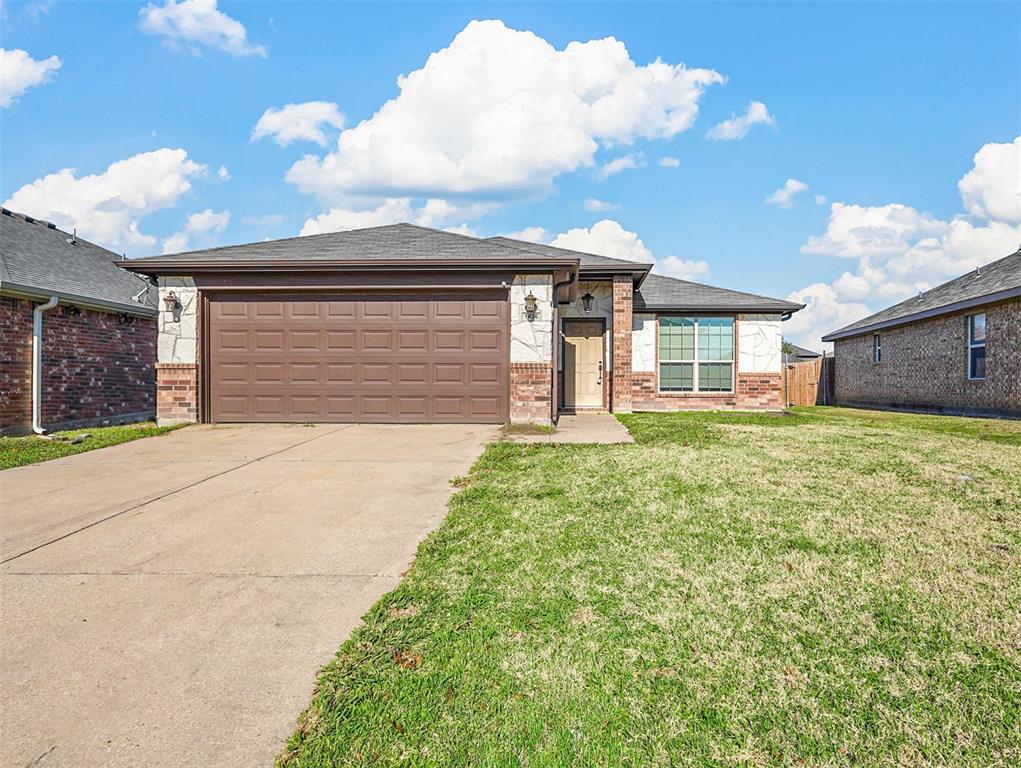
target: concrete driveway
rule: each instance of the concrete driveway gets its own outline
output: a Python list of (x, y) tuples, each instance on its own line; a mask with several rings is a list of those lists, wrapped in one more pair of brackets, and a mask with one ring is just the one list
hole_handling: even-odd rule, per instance
[(147, 766), (270, 766), (310, 697), (318, 668), (327, 662), (373, 602), (396, 585), (424, 536), (444, 518), (452, 477), (465, 472), (498, 428), (479, 426), (260, 425), (232, 427), (195, 426), (167, 435), (0, 473), (0, 766)]

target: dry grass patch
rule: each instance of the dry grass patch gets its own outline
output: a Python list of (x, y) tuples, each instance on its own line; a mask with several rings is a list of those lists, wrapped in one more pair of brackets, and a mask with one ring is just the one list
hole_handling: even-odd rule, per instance
[(423, 544), (405, 581), (379, 603), (321, 676), (315, 699), (280, 761), (285, 766), (368, 765), (1011, 765), (1021, 760), (1021, 447), (1021, 423), (997, 428), (994, 439), (954, 421), (912, 424), (918, 417), (833, 410), (777, 418), (742, 415), (642, 415), (625, 419), (639, 443), (619, 446), (492, 445), (463, 484), (443, 525)]

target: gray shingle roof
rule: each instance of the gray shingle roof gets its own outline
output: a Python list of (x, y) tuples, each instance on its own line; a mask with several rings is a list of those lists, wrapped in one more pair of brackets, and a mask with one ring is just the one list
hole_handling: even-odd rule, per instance
[(821, 357), (821, 354), (787, 342), (791, 351), (783, 353), (784, 362), (795, 362), (799, 360), (812, 359)]
[[(650, 308), (682, 311), (686, 310), (721, 311), (737, 310), (771, 312), (792, 312), (801, 309), (804, 305), (783, 300), (706, 285), (650, 273), (644, 279), (634, 297), (634, 310)], [(504, 237), (496, 237), (489, 240), (527, 248), (552, 256), (568, 254), (578, 257), (583, 270), (587, 267), (619, 266), (631, 270), (638, 268), (648, 268), (652, 265), (550, 246), (533, 244)]]
[(634, 311), (642, 309), (698, 310), (707, 311), (792, 312), (802, 309), (804, 305), (784, 300), (721, 288), (654, 274), (649, 274), (634, 297)]
[(823, 337), (823, 341), (831, 341), (948, 313), (1015, 296), (1021, 296), (1021, 248), (1019, 251), (970, 272), (828, 334)]
[(156, 314), (156, 290), (151, 288), (145, 296), (145, 303), (134, 302), (133, 298), (145, 287), (145, 282), (135, 275), (115, 265), (118, 255), (106, 249), (80, 238), (71, 243), (72, 235), (49, 224), (0, 208), (0, 287), (24, 293), (56, 294), (70, 302), (143, 314)]
[(486, 240), (404, 223), (316, 235), (303, 236), (132, 260), (134, 265), (148, 262), (244, 260), (248, 261), (297, 260), (360, 260), (399, 261), (420, 259), (437, 260), (513, 259), (520, 258), (542, 260), (545, 255), (513, 248)]
[(501, 236), (486, 239), (489, 242), (493, 242), (515, 248), (543, 254), (554, 258), (567, 255), (579, 258), (581, 267), (621, 266), (633, 269), (642, 267), (651, 268), (653, 264), (636, 262), (562, 248), (522, 241)]

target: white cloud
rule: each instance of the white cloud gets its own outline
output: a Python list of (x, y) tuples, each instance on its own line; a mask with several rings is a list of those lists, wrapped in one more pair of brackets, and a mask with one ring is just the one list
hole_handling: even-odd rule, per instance
[(705, 275), (709, 270), (709, 264), (703, 260), (685, 260), (673, 255), (658, 260), (636, 233), (626, 230), (614, 219), (602, 219), (589, 228), (574, 228), (552, 237), (547, 230), (541, 227), (531, 227), (515, 232), (507, 233), (506, 237), (530, 242), (543, 243), (558, 247), (620, 259), (653, 265), (652, 271), (658, 274), (688, 280), (695, 280)]
[(164, 149), (143, 153), (112, 163), (103, 173), (78, 177), (74, 169), (67, 168), (45, 176), (21, 187), (4, 202), (2, 206), (51, 221), (64, 229), (76, 228), (83, 237), (114, 248), (130, 246), (148, 248), (156, 243), (156, 238), (141, 232), (139, 226), (141, 219), (152, 212), (171, 207), (192, 187), (189, 179), (203, 173), (206, 167), (190, 160), (185, 149)]
[(467, 230), (467, 221), (479, 218), (495, 206), (489, 203), (471, 203), (463, 205), (454, 204), (441, 199), (429, 199), (419, 206), (415, 206), (413, 198), (387, 198), (374, 207), (357, 208), (337, 207), (306, 221), (300, 232), (301, 236), (387, 225), (404, 222), (414, 223), (422, 226)]
[(685, 260), (675, 256), (670, 256), (657, 261), (653, 271), (667, 276), (692, 281), (705, 275), (709, 270), (709, 264), (704, 260)]
[(904, 252), (912, 243), (923, 237), (940, 235), (946, 229), (946, 223), (936, 219), (932, 215), (901, 204), (891, 204), (883, 206), (860, 206), (839, 203), (832, 203), (830, 218), (825, 234), (821, 236), (812, 236), (802, 248), (803, 253), (855, 258), (893, 255)]
[(797, 194), (808, 190), (809, 186), (805, 182), (792, 178), (788, 178), (783, 187), (777, 190), (766, 198), (766, 203), (778, 206), (784, 208), (790, 208), (794, 198)]
[(617, 221), (605, 219), (595, 223), (591, 228), (574, 228), (556, 236), (551, 242), (552, 246), (559, 247), (637, 262), (650, 263), (654, 261), (652, 253), (645, 245), (636, 233), (625, 230)]
[(817, 205), (825, 205), (827, 202), (827, 197), (822, 194), (816, 194), (814, 199)]
[(618, 204), (611, 203), (593, 198), (587, 198), (583, 203), (583, 207), (587, 210), (593, 212), (605, 212), (619, 209), (621, 206)]
[(706, 137), (715, 141), (726, 141), (740, 139), (747, 135), (752, 126), (759, 124), (773, 125), (776, 121), (769, 113), (765, 104), (758, 101), (751, 101), (745, 114), (739, 117), (734, 115), (729, 119), (718, 124), (708, 131)]
[[(229, 211), (216, 212), (208, 208), (200, 212), (190, 214), (187, 218), (184, 228), (180, 231), (163, 240), (163, 254), (184, 252), (189, 249), (191, 235), (206, 236), (216, 233), (222, 233), (226, 228), (230, 219)], [(207, 237), (203, 247), (210, 245)]]
[(1021, 136), (1010, 143), (990, 143), (982, 147), (974, 157), (974, 167), (957, 183), (966, 209), (973, 216), (1017, 223), (1021, 221), (1021, 155)]
[(30, 88), (46, 83), (63, 64), (55, 54), (43, 60), (35, 60), (26, 51), (19, 49), (0, 49), (0, 107), (6, 108), (12, 105), (20, 95)]
[(636, 169), (644, 166), (645, 162), (641, 153), (629, 153), (618, 157), (602, 165), (597, 172), (597, 177), (602, 180), (606, 179), (625, 170)]
[(323, 101), (312, 101), (308, 102), (288, 104), (279, 109), (273, 108), (267, 109), (256, 124), (252, 134), (253, 141), (270, 135), (278, 145), (285, 146), (297, 140), (313, 141), (324, 147), (328, 141), (323, 129), (325, 125), (341, 130), (346, 120), (335, 103)]
[(168, 46), (175, 50), (182, 50), (201, 56), (201, 48), (206, 47), (223, 51), (235, 56), (256, 56), (265, 57), (267, 53), (265, 47), (248, 42), (246, 29), (243, 24), (218, 10), (216, 0), (166, 0), (162, 6), (150, 4), (141, 9), (139, 26), (142, 31), (160, 36)]
[(1021, 198), (1021, 174), (1002, 173), (1001, 162), (1017, 162), (1021, 139), (1009, 144), (986, 144), (975, 156), (973, 168), (958, 182), (966, 212), (944, 221), (905, 205), (862, 206), (837, 202), (832, 205), (825, 234), (811, 237), (801, 249), (803, 253), (857, 259), (857, 269), (845, 271), (831, 283), (815, 283), (791, 294), (790, 298), (809, 305), (793, 317), (785, 334), (796, 343), (815, 348), (821, 343), (819, 337), (881, 309), (1015, 251), (1021, 239), (1021, 217), (1011, 201)]
[(430, 55), (422, 67), (398, 79), (399, 95), (383, 105), (373, 116), (340, 133), (335, 150), (321, 157), (308, 155), (291, 166), (286, 178), (302, 191), (337, 203), (353, 195), (384, 197), (448, 197), (454, 194), (493, 198), (523, 197), (549, 191), (558, 175), (593, 165), (598, 149), (629, 144), (638, 139), (667, 139), (690, 128), (697, 116), (699, 100), (705, 88), (725, 78), (709, 69), (690, 69), (658, 60), (646, 65), (635, 64), (623, 43), (613, 38), (570, 43), (561, 51), (531, 32), (510, 29), (500, 21), (471, 21), (447, 47)]
[(532, 226), (516, 231), (506, 233), (504, 236), (513, 239), (536, 243), (547, 244), (551, 241), (553, 236), (547, 229), (537, 226)]
[(657, 161), (659, 166), (669, 168), (676, 168), (680, 166), (681, 162), (679, 158), (671, 156), (664, 156)]
[(222, 182), (230, 181), (231, 176), (228, 170), (225, 165), (220, 165), (220, 166), (217, 172), (217, 179)]

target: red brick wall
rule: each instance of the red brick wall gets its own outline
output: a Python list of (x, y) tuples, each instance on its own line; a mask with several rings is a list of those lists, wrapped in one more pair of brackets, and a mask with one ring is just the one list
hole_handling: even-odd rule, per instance
[(198, 401), (198, 365), (193, 363), (159, 363), (155, 365), (157, 377), (157, 420), (161, 425), (168, 424), (197, 422), (199, 414)]
[[(1014, 300), (881, 331), (882, 363), (873, 363), (873, 333), (835, 342), (835, 397), (838, 404), (952, 411), (970, 413), (1021, 413), (1021, 301)], [(967, 316), (983, 309), (987, 315), (986, 380), (973, 382), (967, 378)]]
[(0, 433), (6, 430), (21, 431), (31, 428), (32, 402), (31, 362), (32, 356), (32, 302), (8, 297), (0, 297)]
[(542, 423), (547, 424), (551, 423), (552, 391), (552, 366), (547, 363), (511, 363), (509, 372), (510, 378), (510, 419), (512, 423)]
[(782, 378), (780, 374), (737, 374), (735, 391), (731, 393), (688, 393), (678, 392), (662, 393), (658, 391), (658, 378), (656, 373), (633, 373), (632, 406), (634, 411), (730, 410), (783, 410)]
[[(87, 310), (72, 316), (64, 304), (43, 314), (42, 425), (49, 430), (78, 426), (91, 426), (152, 418), (155, 411), (155, 393), (156, 321), (137, 317), (131, 324), (122, 324), (118, 314)], [(39, 302), (0, 296), (0, 328), (3, 332), (0, 344), (0, 431), (25, 431), (31, 428), (31, 362), (33, 309)]]
[(612, 373), (610, 399), (612, 412), (629, 413), (632, 409), (632, 336), (633, 314), (633, 283), (631, 275), (613, 275), (613, 308)]

